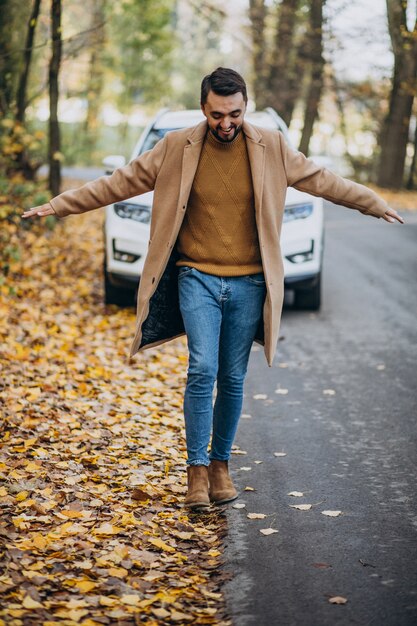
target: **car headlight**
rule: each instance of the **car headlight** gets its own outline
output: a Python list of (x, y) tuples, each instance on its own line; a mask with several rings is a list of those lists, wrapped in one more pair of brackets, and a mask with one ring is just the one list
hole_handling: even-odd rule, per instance
[(149, 206), (141, 205), (125, 202), (114, 203), (114, 210), (117, 215), (122, 218), (127, 219), (132, 219), (132, 220), (147, 224), (150, 223), (151, 217), (151, 210)]
[(286, 205), (283, 218), (283, 222), (292, 221), (298, 219), (303, 219), (308, 217), (312, 214), (314, 206), (312, 202), (303, 203)]

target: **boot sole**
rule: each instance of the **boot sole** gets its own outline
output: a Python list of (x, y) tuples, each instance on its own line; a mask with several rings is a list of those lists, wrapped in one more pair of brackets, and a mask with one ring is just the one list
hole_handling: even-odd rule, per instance
[(204, 508), (208, 508), (210, 507), (210, 503), (204, 502), (197, 502), (193, 503), (186, 503), (185, 502), (184, 507), (192, 509)]
[(230, 498), (228, 498), (220, 500), (211, 500), (212, 503), (216, 505), (226, 504), (235, 500), (239, 497), (238, 494), (237, 495)]

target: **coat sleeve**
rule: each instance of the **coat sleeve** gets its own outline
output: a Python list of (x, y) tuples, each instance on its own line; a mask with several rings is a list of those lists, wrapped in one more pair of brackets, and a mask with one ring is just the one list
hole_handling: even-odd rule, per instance
[(46, 206), (50, 205), (58, 217), (64, 217), (71, 214), (80, 214), (101, 207), (106, 206), (114, 202), (132, 197), (153, 190), (157, 176), (165, 156), (167, 140), (163, 137), (153, 149), (142, 154), (123, 167), (116, 169), (111, 175), (103, 176), (76, 189), (66, 191), (53, 198)]
[(346, 179), (317, 164), (312, 160), (307, 158), (300, 152), (294, 150), (289, 147), (283, 135), (280, 133), (281, 150), (287, 177), (287, 185), (309, 194), (322, 197), (336, 204), (359, 210), (361, 213), (379, 218), (383, 216), (389, 208), (388, 204), (374, 192), (365, 186)]

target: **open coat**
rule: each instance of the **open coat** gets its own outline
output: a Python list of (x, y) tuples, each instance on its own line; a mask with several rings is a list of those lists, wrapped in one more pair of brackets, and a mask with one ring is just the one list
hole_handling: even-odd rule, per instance
[[(207, 122), (203, 121), (195, 127), (170, 132), (151, 150), (139, 156), (127, 165), (117, 169), (109, 176), (103, 176), (77, 189), (64, 192), (49, 202), (58, 217), (81, 213), (154, 190), (149, 246), (138, 290), (136, 329), (130, 352), (130, 358), (140, 350), (160, 344), (185, 333), (178, 302), (176, 241), (187, 208), (187, 204), (207, 128)], [(267, 362), (271, 367), (278, 339), (284, 292), (284, 276), (280, 245), (280, 237), (287, 186), (292, 186), (298, 189), (378, 218), (382, 217), (389, 207), (383, 200), (367, 187), (345, 179), (316, 164), (288, 146), (281, 132), (262, 129), (244, 121), (243, 129), (246, 139), (254, 189), (256, 220), (263, 267), (267, 290), (263, 312), (263, 319), (254, 340), (263, 345)]]

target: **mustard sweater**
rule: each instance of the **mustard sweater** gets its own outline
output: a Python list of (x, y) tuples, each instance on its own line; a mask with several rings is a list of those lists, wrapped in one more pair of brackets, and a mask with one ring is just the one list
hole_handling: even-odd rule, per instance
[(256, 226), (253, 187), (245, 137), (242, 130), (233, 141), (227, 143), (219, 142), (208, 129), (193, 183), (184, 220), (178, 236), (177, 247), (180, 256), (177, 265), (189, 265), (203, 272), (220, 276), (239, 276), (263, 271)]

